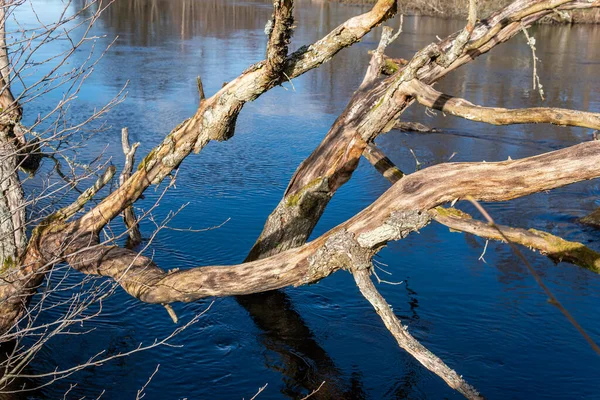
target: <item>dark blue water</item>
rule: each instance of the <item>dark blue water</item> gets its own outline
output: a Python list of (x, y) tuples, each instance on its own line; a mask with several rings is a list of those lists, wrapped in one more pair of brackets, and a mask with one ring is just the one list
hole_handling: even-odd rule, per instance
[[(415, 399), (462, 398), (398, 347), (369, 304), (361, 296), (349, 274), (340, 272), (314, 285), (286, 290), (265, 303), (247, 301), (244, 307), (233, 298), (216, 299), (210, 310), (171, 342), (178, 347), (162, 346), (80, 371), (30, 394), (34, 398), (61, 398), (76, 383), (65, 398), (133, 398), (159, 365), (146, 391), (146, 399), (250, 398), (266, 384), (258, 399), (301, 398), (325, 383), (313, 398)], [(481, 262), (485, 241), (432, 224), (420, 233), (390, 245), (377, 257), (393, 275), (383, 279), (405, 283), (378, 287), (412, 334), (491, 399), (600, 399), (599, 358), (547, 298), (508, 246), (491, 242)], [(242, 262), (261, 230), (265, 219), (280, 199), (295, 168), (316, 147), (359, 84), (368, 64), (367, 51), (377, 46), (379, 30), (328, 63), (245, 106), (238, 120), (236, 135), (226, 143), (212, 143), (199, 154), (188, 157), (177, 175), (177, 187), (169, 190), (153, 213), (156, 222), (186, 205), (170, 223), (170, 227), (201, 229), (229, 221), (219, 229), (202, 232), (161, 230), (145, 252), (166, 269)], [(72, 118), (81, 118), (114, 97), (128, 80), (128, 97), (105, 118), (110, 126), (90, 139), (79, 157), (88, 161), (101, 152), (121, 167), (120, 128), (128, 126), (132, 140), (142, 142), (138, 154), (143, 155), (197, 108), (196, 76), (201, 75), (208, 96), (264, 55), (264, 25), (272, 13), (269, 1), (117, 0), (92, 29), (100, 46), (120, 37), (89, 78), (72, 107)], [(522, 35), (449, 76), (437, 88), (480, 104), (510, 107), (549, 105), (600, 112), (600, 30), (597, 26), (543, 27), (530, 30), (537, 40), (540, 76), (548, 99), (543, 104), (531, 86), (531, 52)], [(392, 131), (377, 140), (382, 149), (407, 173), (416, 170), (412, 149), (423, 167), (447, 161), (492, 161), (529, 156), (590, 140), (590, 130), (541, 125), (500, 127), (468, 122), (413, 106), (404, 118), (441, 128), (443, 133), (423, 135)], [(176, 327), (161, 306), (141, 303), (119, 289), (103, 302), (100, 315), (70, 329), (89, 334), (57, 336), (50, 341), (27, 368), (30, 375), (73, 367), (105, 349), (110, 356), (168, 336)], [(575, 220), (600, 206), (599, 182), (586, 182), (519, 200), (485, 205), (499, 223), (543, 229), (600, 250), (600, 232), (578, 225)], [(568, 264), (555, 264), (541, 255), (528, 252), (526, 256), (557, 296), (595, 340), (600, 340), (600, 276)], [(362, 161), (352, 180), (338, 191), (315, 230), (314, 238), (366, 207), (390, 186), (369, 164)], [(297, 25), (292, 47), (310, 43), (365, 8), (301, 0), (296, 8)], [(389, 55), (409, 58), (415, 50), (462, 27), (462, 22), (408, 16), (400, 39), (389, 48)], [(208, 308), (212, 298), (195, 303), (172, 305), (183, 324)], [(61, 97), (60, 90), (26, 106), (25, 115), (31, 122)], [(64, 7), (60, 0), (35, 0), (35, 6), (48, 21)], [(150, 188), (136, 208), (149, 210), (163, 192)], [(51, 321), (66, 312), (63, 306), (40, 315), (40, 323)], [(26, 7), (17, 14), (28, 27), (37, 23)], [(143, 234), (149, 238), (156, 227), (148, 218), (142, 224)], [(71, 272), (63, 285), (81, 282), (83, 275)], [(56, 42), (44, 50), (49, 56), (68, 44)], [(70, 298), (71, 290), (52, 296), (54, 302)], [(88, 55), (84, 50), (74, 55), (73, 63), (82, 62)], [(64, 272), (59, 270), (51, 281), (56, 285)], [(41, 176), (54, 166), (46, 161)], [(28, 183), (32, 189), (42, 184), (34, 179)]]

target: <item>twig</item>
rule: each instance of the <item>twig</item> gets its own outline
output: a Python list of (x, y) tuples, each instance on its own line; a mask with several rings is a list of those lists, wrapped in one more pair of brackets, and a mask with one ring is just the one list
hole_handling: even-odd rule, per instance
[(261, 393), (265, 390), (268, 385), (268, 383), (267, 382), (264, 386), (260, 387), (256, 394), (249, 400), (255, 400), (259, 395)]
[(482, 261), (487, 264), (486, 259), (485, 261), (484, 256), (486, 252), (488, 246), (489, 240), (486, 239), (486, 240), (483, 251), (479, 258), (477, 259), (480, 261)]
[(68, 219), (84, 207), (86, 203), (94, 197), (98, 191), (102, 189), (108, 182), (110, 182), (116, 172), (116, 167), (111, 164), (97, 180), (93, 186), (85, 190), (77, 199), (74, 203), (57, 211), (54, 215), (64, 219)]
[(533, 90), (538, 89), (542, 101), (545, 101), (544, 95), (543, 86), (540, 82), (539, 74), (538, 76), (537, 71), (537, 63), (539, 60), (536, 55), (536, 46), (535, 48), (536, 41), (534, 37), (530, 37), (526, 28), (523, 24), (521, 28), (527, 40), (527, 43), (531, 49), (532, 53), (533, 63), (533, 73), (532, 77), (533, 83)]
[(175, 312), (172, 307), (168, 304), (163, 304), (163, 306), (166, 310), (173, 321), (176, 325), (178, 322), (178, 318)]
[(311, 397), (318, 392), (321, 388), (326, 382), (327, 381), (323, 381), (319, 386), (318, 388), (314, 390), (309, 394), (301, 399), (301, 400), (305, 400)]
[(137, 392), (136, 396), (136, 400), (141, 400), (145, 395), (144, 391), (150, 383), (159, 370), (160, 364), (157, 364), (157, 365), (154, 371), (150, 376), (147, 381)]

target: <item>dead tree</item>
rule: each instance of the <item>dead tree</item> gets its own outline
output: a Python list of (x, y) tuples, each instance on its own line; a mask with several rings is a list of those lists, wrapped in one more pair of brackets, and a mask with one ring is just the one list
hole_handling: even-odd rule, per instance
[[(380, 168), (395, 184), (369, 207), (310, 243), (306, 241), (336, 190), (349, 180), (363, 154), (372, 161), (384, 159), (371, 144), (377, 136), (395, 125), (405, 109), (415, 102), (462, 117), (497, 124), (538, 122), (599, 128), (599, 115), (561, 109), (510, 110), (480, 107), (438, 92), (430, 85), (554, 11), (600, 7), (598, 0), (519, 0), (478, 22), (475, 1), (471, 0), (466, 28), (417, 52), (409, 61), (390, 66), (383, 51), (396, 36), (387, 28), (362, 83), (319, 147), (299, 166), (276, 209), (267, 220), (263, 232), (243, 264), (228, 266), (206, 266), (183, 270), (167, 271), (136, 251), (100, 241), (100, 231), (139, 199), (147, 188), (172, 177), (191, 151), (200, 152), (211, 140), (224, 141), (234, 136), (236, 119), (243, 106), (270, 89), (321, 65), (343, 48), (357, 42), (374, 27), (395, 15), (396, 1), (379, 0), (369, 12), (350, 19), (316, 42), (288, 55), (293, 23), (293, 0), (274, 0), (274, 14), (267, 26), (268, 40), (265, 60), (251, 66), (208, 99), (201, 89), (201, 101), (195, 114), (174, 128), (157, 147), (144, 157), (131, 177), (125, 172), (121, 185), (96, 206), (77, 214), (116, 171), (111, 167), (74, 204), (54, 211), (39, 222), (23, 246), (15, 237), (14, 253), (6, 253), (12, 260), (3, 271), (0, 287), (0, 333), (18, 332), (27, 312), (27, 302), (48, 272), (63, 262), (85, 274), (111, 277), (133, 297), (148, 303), (192, 302), (205, 297), (245, 295), (315, 282), (343, 268), (352, 273), (359, 288), (403, 349), (469, 399), (482, 396), (453, 370), (410, 335), (375, 288), (370, 277), (372, 257), (389, 241), (401, 239), (427, 225), (432, 219), (484, 237), (497, 238), (482, 225), (438, 206), (459, 200), (503, 201), (599, 177), (600, 142), (593, 141), (529, 158), (490, 163), (445, 163), (405, 176), (388, 161)], [(598, 254), (576, 243), (552, 248), (546, 234), (502, 228), (515, 241), (535, 247), (555, 258), (567, 259), (598, 272)], [(1, 113), (16, 124), (18, 119), (10, 114), (20, 108), (17, 98)], [(9, 82), (4, 81), (4, 94), (9, 93)]]

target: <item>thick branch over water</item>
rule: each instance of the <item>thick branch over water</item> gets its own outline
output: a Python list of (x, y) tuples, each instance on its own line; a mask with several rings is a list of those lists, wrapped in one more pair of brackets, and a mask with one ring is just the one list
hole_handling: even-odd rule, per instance
[(560, 108), (543, 107), (516, 109), (511, 109), (492, 107), (484, 107), (471, 103), (467, 100), (442, 93), (427, 85), (417, 80), (413, 80), (402, 86), (404, 90), (418, 101), (422, 105), (473, 121), (484, 122), (489, 124), (500, 125), (540, 123), (546, 123), (565, 126), (575, 126), (596, 129), (600, 129), (600, 114)]
[(115, 247), (95, 246), (85, 249), (89, 243), (97, 243), (97, 239), (88, 235), (72, 236), (68, 242), (72, 243), (65, 249), (60, 247), (65, 241), (64, 233), (49, 234), (40, 247), (47, 256), (56, 256), (55, 251), (61, 249), (75, 268), (86, 273), (114, 277), (131, 294), (143, 301), (152, 303), (187, 302), (210, 296), (226, 296), (266, 291), (292, 285), (297, 286), (318, 280), (341, 268), (369, 263), (371, 255), (388, 241), (400, 239), (427, 224), (430, 216), (425, 212), (441, 204), (469, 196), (482, 201), (503, 201), (589, 179), (600, 177), (600, 171), (596, 166), (600, 159), (600, 142), (588, 142), (565, 149), (525, 159), (491, 163), (450, 163), (428, 168), (403, 178), (364, 211), (315, 240), (297, 249), (293, 249), (265, 259), (233, 266), (202, 267), (168, 273), (157, 267), (151, 260), (131, 251)]
[[(475, 220), (468, 214), (455, 208), (437, 207), (428, 211), (432, 218), (437, 222), (448, 227), (452, 230), (468, 233), (487, 239), (503, 241), (505, 237), (512, 242), (525, 246), (530, 249), (539, 251), (556, 262), (568, 262), (590, 270), (596, 273), (600, 273), (600, 254), (580, 243), (567, 241), (559, 237), (546, 232), (533, 229), (529, 230), (498, 225), (494, 228), (488, 224)], [(394, 184), (400, 180), (403, 176), (402, 172), (391, 162), (379, 148), (370, 145), (365, 152), (365, 158), (389, 181)], [(498, 230), (502, 231), (501, 235)]]

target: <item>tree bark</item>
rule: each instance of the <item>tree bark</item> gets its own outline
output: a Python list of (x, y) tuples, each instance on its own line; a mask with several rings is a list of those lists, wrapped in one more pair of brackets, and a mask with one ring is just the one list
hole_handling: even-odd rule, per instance
[[(129, 144), (129, 133), (128, 128), (122, 128), (122, 147), (125, 158), (125, 163), (119, 178), (119, 184), (122, 185), (131, 175), (135, 160), (135, 152), (140, 143)], [(139, 229), (139, 225), (134, 211), (133, 206), (129, 205), (123, 212), (123, 220), (128, 231), (128, 236), (129, 236), (127, 245), (130, 249), (141, 243), (142, 237)]]
[(18, 174), (19, 158), (18, 138), (15, 134), (15, 127), (20, 120), (22, 111), (20, 106), (15, 100), (10, 87), (10, 67), (5, 28), (7, 5), (4, 0), (0, 0), (0, 84), (1, 88), (0, 97), (0, 274), (19, 267), (19, 259), (26, 245), (26, 236), (25, 231), (26, 223), (24, 194)]

